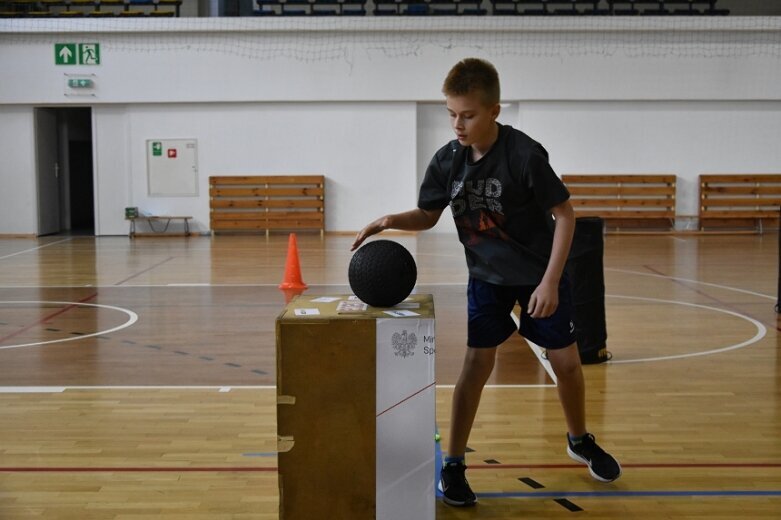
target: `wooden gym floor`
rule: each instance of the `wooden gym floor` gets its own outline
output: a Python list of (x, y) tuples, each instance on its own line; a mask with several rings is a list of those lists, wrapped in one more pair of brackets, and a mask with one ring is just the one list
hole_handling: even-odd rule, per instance
[[(47, 237), (39, 239), (0, 239), (0, 519), (277, 519), (274, 319), (286, 300), (276, 287), (282, 278), (287, 250), (287, 235), (136, 239), (121, 237)], [(605, 266), (610, 364), (585, 367), (590, 430), (623, 462), (624, 476), (613, 484), (600, 484), (565, 455), (563, 422), (553, 381), (530, 347), (518, 337), (502, 348), (496, 370), (486, 389), (470, 443), (469, 478), (481, 501), (475, 509), (459, 510), (437, 503), (437, 519), (596, 518), (602, 519), (769, 518), (781, 517), (781, 360), (775, 303), (778, 274), (778, 243), (775, 234), (760, 236), (606, 236)], [(447, 445), (450, 398), (463, 356), (466, 276), (462, 250), (454, 236), (391, 236), (412, 250), (420, 268), (417, 291), (434, 294), (437, 316), (437, 424)], [(297, 235), (306, 294), (345, 294), (350, 237)]]

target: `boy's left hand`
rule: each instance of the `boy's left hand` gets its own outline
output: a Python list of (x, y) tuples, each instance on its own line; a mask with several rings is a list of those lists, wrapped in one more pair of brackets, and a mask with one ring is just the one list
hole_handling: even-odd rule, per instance
[(543, 281), (534, 291), (530, 297), (527, 311), (530, 316), (535, 319), (542, 318), (546, 318), (552, 315), (556, 310), (558, 306), (558, 285), (549, 283)]
[(388, 228), (387, 216), (378, 219), (369, 224), (360, 231), (358, 233), (351, 247), (351, 251), (355, 250), (363, 243), (365, 239)]

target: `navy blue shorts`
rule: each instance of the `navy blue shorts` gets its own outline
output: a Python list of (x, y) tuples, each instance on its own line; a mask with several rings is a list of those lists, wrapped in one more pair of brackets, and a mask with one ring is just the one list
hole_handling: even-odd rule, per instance
[(468, 285), (468, 346), (475, 348), (488, 348), (498, 346), (510, 337), (517, 327), (510, 314), (516, 303), (520, 304), (522, 310), (518, 332), (524, 337), (539, 346), (548, 349), (560, 349), (575, 343), (574, 310), (569, 280), (563, 275), (559, 287), (559, 304), (554, 314), (546, 318), (533, 319), (526, 311), (530, 297), (537, 286), (500, 286), (470, 277)]

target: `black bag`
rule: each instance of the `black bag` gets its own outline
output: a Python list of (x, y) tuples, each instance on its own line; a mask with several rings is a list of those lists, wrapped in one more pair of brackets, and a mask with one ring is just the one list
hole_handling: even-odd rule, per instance
[(610, 355), (607, 350), (607, 336), (605, 306), (605, 291), (603, 261), (604, 250), (603, 229), (603, 219), (596, 217), (578, 217), (576, 221), (575, 234), (566, 269), (571, 281), (573, 300), (575, 311), (575, 331), (582, 364), (597, 364), (610, 360)]

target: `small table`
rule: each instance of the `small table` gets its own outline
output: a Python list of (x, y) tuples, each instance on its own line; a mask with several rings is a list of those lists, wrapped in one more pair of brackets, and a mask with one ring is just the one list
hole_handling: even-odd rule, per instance
[[(133, 238), (137, 236), (156, 236), (164, 234), (170, 236), (190, 236), (189, 224), (189, 220), (193, 218), (192, 216), (170, 216), (162, 215), (160, 216), (140, 216), (129, 218), (130, 226), (129, 237)], [(172, 220), (182, 220), (184, 223), (184, 230), (180, 233), (166, 233), (166, 232)], [(151, 229), (152, 233), (136, 233), (136, 221), (146, 221)], [(166, 221), (162, 229), (155, 229), (154, 222), (159, 222)]]

